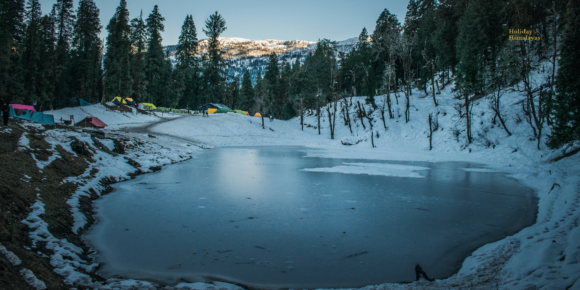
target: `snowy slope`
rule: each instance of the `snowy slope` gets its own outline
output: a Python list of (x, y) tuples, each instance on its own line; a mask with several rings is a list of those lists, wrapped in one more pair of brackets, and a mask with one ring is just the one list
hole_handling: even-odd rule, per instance
[[(161, 118), (155, 115), (150, 115), (126, 113), (111, 110), (100, 104), (95, 104), (95, 105), (79, 107), (72, 107), (51, 111), (45, 111), (44, 113), (53, 115), (54, 117), (55, 123), (60, 123), (60, 119), (69, 120), (70, 116), (74, 116), (75, 122), (79, 122), (88, 116), (92, 116), (97, 117), (105, 123), (108, 129), (114, 129), (120, 126), (126, 127), (129, 126), (137, 126), (161, 120)], [(164, 114), (164, 117), (170, 118), (181, 116), (177, 114)]]

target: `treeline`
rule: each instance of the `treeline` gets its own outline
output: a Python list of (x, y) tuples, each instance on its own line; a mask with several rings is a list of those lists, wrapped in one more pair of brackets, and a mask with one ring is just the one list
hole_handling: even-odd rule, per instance
[(80, 99), (93, 103), (109, 101), (117, 96), (134, 98), (137, 102), (148, 102), (167, 107), (194, 108), (198, 105), (209, 102), (218, 102), (228, 99), (228, 95), (239, 91), (239, 83), (228, 81), (226, 71), (227, 64), (222, 55), (218, 38), (226, 29), (226, 22), (217, 12), (209, 17), (203, 30), (209, 39), (209, 49), (202, 59), (197, 58), (198, 41), (196, 27), (191, 14), (185, 19), (177, 48), (177, 64), (174, 68), (167, 55), (163, 52), (161, 33), (164, 29), (164, 19), (156, 4), (146, 19), (142, 13), (131, 20), (127, 6), (126, 0), (121, 0), (114, 15), (106, 27), (108, 33), (106, 44), (99, 38), (102, 28), (99, 17), (100, 12), (93, 0), (80, 0), (76, 12), (73, 7), (73, 0), (57, 0), (50, 14), (42, 16), (39, 0), (0, 0), (0, 98), (16, 103), (34, 104), (38, 109), (43, 110), (77, 105)]
[[(335, 52), (334, 43), (325, 39), (320, 41), (314, 54), (308, 56), (302, 66), (298, 62), (292, 67), (284, 62), (279, 67), (275, 54), (271, 56), (264, 78), (252, 89), (242, 86), (242, 99), (255, 101), (254, 108), (286, 119), (307, 112), (318, 115), (325, 114), (330, 121), (330, 133), (332, 138), (336, 112), (345, 111), (346, 102), (336, 102), (348, 96), (367, 96), (366, 102), (381, 112), (382, 122), (386, 129), (386, 118), (393, 118), (391, 107), (392, 95), (397, 103), (400, 97), (404, 100), (406, 109), (404, 114), (406, 122), (411, 118), (410, 111), (412, 89), (417, 89), (432, 99), (434, 107), (438, 105), (437, 96), (442, 88), (454, 81), (454, 93), (457, 100), (456, 108), (465, 123), (467, 144), (472, 142), (471, 111), (475, 100), (489, 98), (495, 121), (499, 120), (507, 135), (512, 135), (504, 120), (501, 103), (503, 93), (510, 90), (518, 92), (524, 99), (518, 103), (539, 147), (546, 141), (551, 148), (557, 148), (569, 142), (580, 139), (580, 72), (579, 68), (580, 60), (580, 2), (572, 0), (524, 0), (518, 1), (496, 0), (485, 1), (473, 0), (411, 0), (403, 25), (386, 8), (380, 15), (371, 36), (364, 27), (354, 50), (346, 54)], [(552, 133), (547, 140), (541, 139), (543, 129), (551, 125)], [(382, 96), (384, 105), (377, 106), (375, 96)], [(252, 101), (243, 101), (243, 109), (251, 108)], [(359, 104), (358, 114), (366, 114)], [(349, 116), (343, 114), (345, 123), (349, 122)], [(328, 112), (320, 112), (322, 105)], [(512, 40), (524, 38), (533, 40)]]
[[(511, 134), (501, 110), (502, 93), (509, 89), (519, 92), (524, 98), (520, 105), (526, 121), (530, 125), (539, 148), (543, 129), (548, 125), (553, 128), (547, 144), (553, 149), (580, 138), (579, 120), (580, 116), (580, 62), (580, 4), (573, 0), (488, 0), (411, 0), (403, 24), (386, 9), (380, 14), (372, 36), (363, 28), (355, 49), (348, 53), (337, 52), (334, 42), (324, 39), (318, 42), (316, 50), (302, 62), (288, 63), (271, 54), (264, 76), (259, 75), (253, 87), (248, 72), (240, 79), (228, 75), (228, 62), (224, 57), (218, 38), (226, 29), (226, 21), (216, 12), (207, 19), (203, 31), (209, 39), (207, 52), (200, 58), (196, 57), (198, 42), (196, 27), (191, 15), (186, 16), (177, 48), (177, 64), (174, 68), (162, 48), (163, 17), (156, 5), (148, 17), (130, 18), (125, 0), (121, 0), (115, 14), (106, 27), (108, 35), (105, 47), (99, 37), (102, 27), (99, 22), (99, 11), (93, 0), (80, 0), (75, 13), (72, 0), (58, 0), (50, 14), (42, 16), (38, 0), (8, 0), (0, 0), (0, 97), (38, 106), (42, 109), (68, 106), (79, 98), (92, 102), (103, 102), (116, 96), (132, 97), (139, 102), (151, 102), (164, 107), (194, 108), (208, 102), (223, 103), (234, 109), (240, 109), (286, 119), (306, 114), (327, 115), (329, 120), (335, 120), (337, 112), (344, 110), (344, 102), (338, 102), (348, 96), (367, 95), (366, 102), (381, 112), (384, 127), (388, 118), (393, 118), (391, 94), (405, 102), (405, 120), (409, 121), (412, 90), (418, 89), (431, 98), (435, 107), (439, 91), (453, 81), (458, 110), (465, 121), (467, 143), (472, 142), (471, 111), (474, 101), (489, 97), (492, 110), (507, 134)], [(377, 96), (385, 99), (379, 107), (375, 101)], [(512, 40), (531, 36), (533, 40)], [(547, 77), (535, 77), (538, 72)]]

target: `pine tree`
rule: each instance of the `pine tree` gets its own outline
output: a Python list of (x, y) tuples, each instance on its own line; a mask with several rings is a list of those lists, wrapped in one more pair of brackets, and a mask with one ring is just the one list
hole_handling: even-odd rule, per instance
[(475, 1), (469, 3), (464, 15), (460, 21), (459, 26), (459, 33), (457, 41), (457, 57), (459, 61), (456, 81), (459, 88), (468, 94), (472, 94), (481, 93), (485, 84), (484, 73), (486, 66), (494, 66), (496, 57), (503, 40), (503, 31), (501, 22), (497, 12), (499, 8), (499, 0), (492, 0), (483, 2)]
[(179, 42), (177, 46), (176, 53), (178, 63), (180, 66), (193, 68), (195, 65), (196, 56), (198, 47), (198, 42), (196, 28), (195, 24), (193, 20), (192, 15), (187, 15), (183, 25), (181, 34), (179, 38)]
[(549, 137), (548, 146), (551, 148), (559, 148), (569, 142), (580, 139), (580, 73), (578, 70), (580, 63), (580, 3), (577, 1), (569, 0), (567, 7), (566, 20), (566, 24), (562, 41), (558, 72), (556, 80), (556, 84), (557, 94), (555, 99), (554, 114), (553, 118), (554, 122), (552, 133)]
[(176, 70), (177, 82), (183, 82), (178, 87), (180, 92), (178, 92), (181, 104), (187, 107), (196, 105), (197, 88), (199, 87), (198, 80), (198, 65), (196, 56), (198, 48), (198, 42), (195, 24), (191, 15), (187, 15), (183, 25), (182, 30), (177, 47), (176, 54), (178, 63), (175, 70)]
[(149, 102), (155, 102), (159, 104), (167, 104), (171, 101), (164, 99), (164, 95), (166, 92), (166, 80), (168, 76), (167, 73), (171, 73), (171, 71), (167, 72), (166, 65), (165, 55), (163, 51), (162, 42), (161, 31), (164, 31), (164, 27), (163, 22), (165, 19), (160, 13), (157, 5), (156, 4), (147, 19), (148, 37), (147, 52), (145, 57), (146, 63), (145, 71), (147, 83), (147, 98)]
[(242, 110), (246, 111), (250, 111), (253, 107), (255, 103), (254, 91), (253, 90), (251, 79), (249, 71), (246, 71), (243, 76), (242, 83), (241, 91), (240, 94), (240, 103), (239, 108)]
[(129, 24), (129, 12), (127, 8), (126, 0), (120, 0), (120, 3), (116, 10), (107, 27), (109, 33), (107, 39), (107, 49), (104, 64), (105, 73), (104, 80), (105, 93), (103, 98), (109, 100), (117, 96), (123, 97), (128, 97), (132, 95), (132, 91), (133, 81), (131, 75), (131, 68), (130, 63), (132, 50), (130, 36), (131, 32), (131, 28)]
[(102, 80), (101, 57), (101, 42), (99, 37), (102, 26), (100, 25), (99, 10), (93, 0), (80, 0), (77, 15), (77, 19), (74, 26), (71, 56), (71, 79), (75, 79), (70, 84), (70, 89), (73, 94), (90, 102), (98, 102), (101, 100), (100, 89)]
[(21, 65), (23, 69), (23, 74), (24, 102), (28, 104), (33, 104), (39, 99), (38, 84), (41, 80), (39, 65), (40, 61), (42, 45), (42, 41), (40, 33), (41, 8), (38, 0), (29, 0), (27, 5), (26, 18), (26, 23), (27, 27), (24, 39), (23, 51), (21, 61)]
[(376, 61), (382, 63), (389, 60), (389, 55), (391, 48), (392, 44), (394, 40), (393, 34), (398, 35), (401, 30), (401, 25), (397, 19), (396, 15), (392, 14), (386, 9), (385, 9), (380, 15), (376, 22), (376, 26), (372, 38), (372, 43), (376, 53), (378, 54)]
[(24, 18), (24, 0), (2, 0), (0, 7), (0, 97), (7, 101), (19, 98), (22, 94), (22, 76), (19, 61), (25, 29)]
[(267, 105), (266, 106), (268, 113), (273, 114), (278, 114), (279, 112), (278, 108), (280, 108), (280, 94), (278, 82), (279, 82), (280, 71), (278, 63), (278, 58), (275, 52), (272, 52), (269, 57), (264, 77), (263, 88), (266, 95), (267, 101), (266, 100)]
[(146, 92), (147, 82), (145, 78), (145, 60), (147, 37), (147, 27), (143, 19), (143, 14), (141, 10), (140, 16), (131, 20), (131, 45), (133, 49), (131, 56), (131, 77), (133, 81), (132, 95), (130, 96), (137, 102), (141, 102), (145, 100), (147, 94)]
[(57, 55), (57, 65), (56, 69), (58, 77), (56, 87), (57, 102), (59, 107), (62, 107), (70, 105), (68, 98), (70, 93), (68, 90), (69, 85), (72, 80), (69, 78), (70, 74), (67, 70), (70, 66), (69, 60), (70, 56), (71, 41), (74, 27), (75, 19), (73, 4), (73, 0), (58, 0), (55, 5), (57, 13), (56, 23), (57, 33), (57, 47), (56, 51)]
[(205, 62), (204, 76), (205, 92), (205, 97), (206, 101), (211, 102), (219, 101), (225, 88), (225, 83), (226, 79), (225, 74), (225, 69), (226, 63), (222, 55), (220, 47), (219, 36), (227, 29), (225, 20), (216, 10), (215, 14), (210, 15), (210, 17), (205, 23), (205, 29), (202, 30), (208, 37), (208, 47), (206, 55), (204, 56)]
[(54, 7), (49, 15), (42, 16), (40, 23), (40, 33), (42, 42), (42, 46), (39, 67), (41, 77), (38, 85), (39, 99), (40, 103), (39, 110), (42, 110), (45, 105), (52, 110), (55, 99), (55, 86), (58, 75), (57, 76), (56, 63), (57, 59), (56, 50), (56, 42), (57, 38), (56, 31), (56, 8)]

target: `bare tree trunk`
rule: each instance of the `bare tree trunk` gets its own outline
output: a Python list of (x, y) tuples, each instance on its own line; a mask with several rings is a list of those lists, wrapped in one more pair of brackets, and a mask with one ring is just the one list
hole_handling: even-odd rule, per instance
[(381, 113), (381, 119), (383, 123), (385, 131), (386, 129), (386, 125), (384, 113), (384, 105), (383, 105), (380, 111)]
[(301, 117), (300, 115), (301, 119), (301, 129), (303, 132), (304, 125), (304, 121), (303, 123), (304, 117), (304, 113), (301, 109)]
[(328, 104), (327, 109), (328, 116), (329, 122), (329, 126), (331, 139), (334, 139), (333, 125), (332, 118), (330, 110), (330, 104)]
[(405, 97), (406, 97), (405, 114), (405, 122), (407, 123), (410, 119), (410, 98), (409, 94), (406, 94)]
[(373, 137), (374, 134), (371, 130), (371, 142), (372, 148), (375, 148), (374, 143), (374, 135)]
[(435, 62), (431, 61), (432, 67), (431, 76), (432, 74), (432, 89), (433, 99), (435, 107), (439, 106), (436, 100), (435, 94), (435, 86), (434, 88), (435, 82), (435, 78), (434, 80), (435, 72), (434, 63)]
[(322, 134), (321, 133), (320, 124), (320, 117), (321, 113), (320, 108), (317, 109), (317, 113), (318, 129), (318, 135)]
[[(543, 108), (544, 99), (542, 98), (543, 86), (544, 85), (540, 86), (540, 90), (538, 100), (538, 111), (536, 115), (535, 109), (533, 110), (534, 114), (534, 119), (536, 126), (538, 130), (537, 147), (539, 151), (540, 149), (540, 143), (543, 126), (544, 121), (545, 117), (545, 108)], [(534, 107), (533, 103), (532, 102), (532, 107)]]
[(432, 127), (432, 116), (430, 113), (428, 118), (429, 126), (429, 150), (432, 150), (432, 132), (433, 134)]
[(347, 108), (344, 108), (346, 115), (347, 120), (350, 132), (351, 132), (351, 134), (353, 133), (352, 129), (351, 124), (349, 113), (349, 107), (345, 107)]
[(264, 115), (263, 108), (261, 105), (260, 109), (260, 113), (262, 121), (262, 128), (265, 129), (264, 120)]
[(333, 116), (333, 122), (332, 135), (332, 139), (334, 139), (334, 135), (336, 126), (336, 121), (337, 103), (338, 99), (336, 95), (334, 99)]
[(388, 108), (389, 118), (392, 119), (393, 119), (392, 108), (391, 109), (392, 105), (391, 104), (390, 93), (387, 93), (386, 96), (386, 101)]
[(501, 97), (500, 93), (501, 89), (498, 89), (497, 96), (494, 95), (493, 103), (491, 107), (500, 121), (501, 124), (504, 129), (508, 135), (508, 137), (512, 135), (507, 128), (503, 119), (501, 116), (500, 109), (500, 97)]
[(363, 127), (363, 129), (367, 130), (366, 129), (366, 126), (364, 125), (363, 116), (363, 109), (362, 111), (360, 103), (361, 102), (357, 101), (358, 109), (359, 110), (358, 113), (359, 117), (361, 121), (361, 123)]
[(471, 123), (469, 103), (469, 98), (467, 94), (464, 94), (464, 98), (466, 113), (466, 130), (467, 140), (467, 144), (469, 144), (472, 142), (471, 133), (471, 126), (470, 121)]

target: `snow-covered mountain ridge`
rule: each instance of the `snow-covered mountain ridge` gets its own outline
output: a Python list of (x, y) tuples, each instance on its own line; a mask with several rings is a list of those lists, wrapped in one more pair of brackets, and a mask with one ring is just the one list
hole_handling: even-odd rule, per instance
[[(219, 39), (226, 58), (257, 57), (268, 55), (274, 52), (279, 55), (290, 54), (314, 52), (317, 42), (299, 40), (278, 40), (274, 39), (258, 40), (252, 40), (243, 38), (231, 37), (220, 37)], [(350, 51), (358, 41), (356, 37), (341, 41), (337, 41), (337, 49), (340, 51)], [(199, 42), (199, 47), (197, 56), (200, 57), (207, 52), (208, 43), (208, 39), (204, 39)], [(170, 56), (174, 56), (176, 51), (177, 45), (169, 45), (164, 47), (170, 54)]]
[[(280, 62), (289, 62), (293, 64), (298, 58), (302, 63), (307, 55), (314, 52), (316, 47), (317, 42), (298, 40), (277, 40), (273, 39), (259, 40), (253, 40), (242, 38), (235, 38), (221, 37), (219, 38), (225, 57), (230, 60), (230, 67), (228, 71), (231, 76), (239, 78), (248, 70), (254, 83), (258, 72), (264, 75), (267, 62), (269, 56), (272, 52), (276, 53)], [(345, 40), (336, 42), (337, 51), (342, 52), (350, 52), (358, 41), (357, 37)], [(169, 45), (164, 47), (170, 58), (175, 65), (177, 57), (175, 56), (177, 45)], [(199, 42), (199, 47), (197, 56), (200, 57), (207, 52), (208, 40), (204, 39)]]

